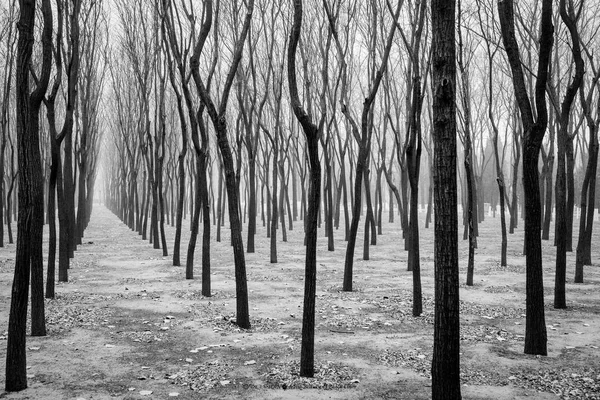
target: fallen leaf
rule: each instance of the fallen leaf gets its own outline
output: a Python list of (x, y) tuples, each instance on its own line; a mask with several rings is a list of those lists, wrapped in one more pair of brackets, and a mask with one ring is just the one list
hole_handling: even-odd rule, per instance
[(243, 364), (246, 365), (252, 365), (256, 364), (256, 361), (254, 360), (249, 360), (251, 361), (247, 361)]

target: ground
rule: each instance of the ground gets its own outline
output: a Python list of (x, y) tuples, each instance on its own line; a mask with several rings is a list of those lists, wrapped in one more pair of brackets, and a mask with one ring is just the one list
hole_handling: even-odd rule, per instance
[[(406, 271), (406, 258), (398, 222), (385, 224), (368, 261), (362, 261), (362, 245), (357, 246), (353, 293), (341, 292), (345, 247), (342, 228), (335, 232), (335, 252), (328, 252), (324, 236), (319, 238), (316, 333), (316, 378), (308, 379), (298, 377), (301, 329), (304, 265), (302, 222), (296, 222), (285, 243), (278, 241), (279, 264), (269, 264), (269, 240), (263, 227), (259, 226), (255, 254), (246, 254), (252, 329), (244, 330), (236, 326), (233, 258), (226, 226), (220, 243), (212, 242), (212, 297), (201, 296), (200, 245), (196, 254), (195, 280), (186, 280), (184, 267), (173, 267), (170, 259), (129, 229), (104, 207), (97, 204), (85, 237), (72, 262), (69, 282), (57, 284), (57, 297), (46, 302), (48, 337), (27, 337), (29, 388), (19, 393), (1, 393), (3, 399), (206, 399), (426, 399), (431, 397), (430, 372), (433, 330), (433, 229), (421, 229), (421, 262), (425, 313), (420, 317), (411, 317), (412, 273)], [(574, 252), (568, 255), (567, 310), (553, 310), (554, 249), (549, 241), (543, 243), (546, 316), (549, 356), (541, 357), (524, 355), (525, 285), (522, 226), (509, 238), (508, 267), (499, 266), (499, 218), (489, 216), (481, 227), (475, 265), (475, 286), (461, 285), (461, 369), (463, 399), (557, 399), (600, 399), (600, 266), (585, 267), (585, 284), (573, 284)], [(0, 249), (0, 387), (4, 388), (6, 342), (15, 246)], [(460, 241), (461, 283), (466, 280), (467, 241)], [(170, 254), (175, 229), (168, 227), (167, 231)], [(594, 245), (593, 261), (600, 261), (600, 249)], [(182, 245), (182, 255), (187, 251), (187, 235)]]

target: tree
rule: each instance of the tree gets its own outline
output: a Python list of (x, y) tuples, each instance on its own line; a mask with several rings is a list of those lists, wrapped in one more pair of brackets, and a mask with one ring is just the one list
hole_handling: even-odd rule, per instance
[(498, 0), (498, 10), (503, 42), (512, 74), (513, 89), (520, 112), (522, 128), (523, 181), (525, 210), (525, 234), (524, 245), (527, 250), (526, 255), (526, 319), (525, 354), (547, 355), (547, 337), (544, 312), (542, 255), (540, 231), (541, 227), (541, 213), (538, 164), (540, 150), (548, 122), (548, 115), (545, 94), (548, 77), (548, 69), (553, 42), (552, 0), (543, 0), (541, 16), (541, 34), (539, 42), (539, 54), (535, 86), (535, 94), (536, 118), (535, 118), (525, 82), (514, 25), (514, 0)]
[(435, 240), (434, 251), (435, 275), (435, 303), (434, 346), (432, 364), (432, 399), (460, 399), (460, 359), (459, 355), (460, 337), (459, 304), (457, 195), (456, 168), (456, 70), (455, 17), (456, 1), (432, 0), (431, 7), (432, 25), (432, 66), (434, 175)]
[[(343, 285), (343, 291), (352, 291), (354, 252), (362, 205), (361, 196), (363, 181), (368, 165), (368, 161), (371, 149), (372, 127), (372, 107), (386, 68), (396, 28), (396, 24), (403, 1), (399, 0), (393, 16), (393, 22), (387, 36), (380, 66), (376, 71), (373, 63), (373, 72), (370, 76), (369, 88), (363, 104), (360, 123), (360, 129), (352, 114), (350, 107), (347, 83), (345, 54), (338, 36), (336, 24), (332, 14), (326, 6), (330, 27), (335, 41), (342, 68), (341, 111), (350, 124), (352, 133), (358, 145), (359, 151), (357, 156), (356, 171), (354, 187), (354, 201), (346, 255)], [(376, 10), (377, 6), (374, 1), (371, 5), (373, 15), (372, 30), (377, 25)], [(375, 42), (376, 33), (373, 33), (371, 54), (375, 55)]]
[[(576, 255), (575, 276), (574, 283), (583, 283), (584, 271), (584, 265), (591, 265), (591, 245), (593, 224), (594, 220), (595, 200), (596, 176), (599, 146), (598, 141), (598, 130), (600, 123), (600, 117), (593, 119), (591, 107), (594, 92), (598, 87), (598, 82), (600, 79), (600, 69), (595, 65), (593, 57), (588, 50), (584, 47), (587, 54), (593, 75), (590, 87), (587, 96), (584, 94), (586, 86), (582, 84), (579, 91), (580, 101), (590, 136), (588, 144), (588, 161), (582, 185), (580, 203), (581, 201), (581, 209), (579, 233)], [(600, 116), (600, 97), (598, 97), (596, 109), (597, 109), (596, 115)]]
[(295, 0), (293, 23), (288, 47), (287, 62), (288, 67), (287, 71), (291, 105), (295, 115), (303, 129), (307, 144), (310, 169), (310, 182), (306, 228), (305, 286), (302, 331), (301, 358), (300, 375), (306, 377), (314, 377), (314, 338), (315, 316), (316, 274), (317, 226), (321, 192), (321, 169), (318, 151), (319, 137), (322, 133), (325, 117), (323, 113), (317, 126), (303, 107), (298, 92), (298, 87), (296, 75), (296, 53), (302, 26), (302, 0)]
[(473, 146), (471, 136), (472, 123), (471, 108), (470, 65), (470, 58), (465, 61), (465, 52), (463, 42), (462, 26), (463, 14), (460, 0), (458, 0), (458, 65), (460, 73), (461, 83), (460, 89), (463, 120), (463, 132), (462, 136), (464, 147), (464, 162), (466, 182), (466, 205), (467, 229), (469, 245), (468, 256), (467, 277), (466, 282), (468, 286), (473, 286), (474, 264), (474, 254), (477, 243), (476, 239), (477, 229), (477, 187), (475, 182)]
[(237, 309), (236, 322), (241, 328), (250, 329), (250, 322), (248, 308), (248, 296), (246, 276), (246, 269), (241, 230), (237, 184), (234, 170), (232, 153), (227, 134), (226, 110), (230, 91), (237, 69), (241, 59), (244, 45), (250, 26), (254, 4), (254, 0), (249, 1), (241, 32), (235, 43), (232, 60), (222, 92), (220, 102), (215, 105), (199, 73), (199, 58), (212, 24), (212, 0), (207, 0), (205, 4), (205, 16), (190, 63), (192, 74), (200, 97), (206, 108), (215, 130), (219, 149), (223, 160), (226, 180), (228, 203), (235, 267)]
[[(488, 117), (492, 130), (492, 142), (494, 150), (494, 155), (499, 195), (501, 231), (501, 266), (507, 266), (507, 236), (505, 210), (505, 202), (506, 192), (503, 169), (504, 153), (504, 149), (501, 157), (500, 157), (498, 144), (499, 130), (493, 111), (493, 102), (494, 98), (493, 83), (493, 67), (494, 57), (499, 48), (496, 44), (492, 50), (492, 30), (489, 29), (490, 23), (490, 18), (487, 12), (485, 14), (485, 22), (482, 14), (481, 3), (477, 1), (477, 8), (479, 24), (484, 40), (486, 51), (488, 58), (488, 66), (487, 70), (488, 76)], [(504, 146), (507, 145), (505, 140)]]
[[(410, 186), (409, 223), (408, 238), (409, 250), (407, 271), (412, 271), (413, 279), (413, 316), (419, 316), (422, 312), (422, 294), (420, 269), (418, 205), (418, 191), (422, 145), (422, 131), (421, 120), (424, 92), (427, 82), (427, 71), (429, 67), (429, 59), (423, 71), (421, 69), (421, 51), (422, 33), (425, 26), (426, 12), (426, 2), (420, 2), (416, 12), (411, 17), (412, 36), (409, 43), (399, 23), (395, 21), (409, 53), (407, 89), (407, 97), (406, 124), (407, 136), (404, 149), (406, 167)], [(387, 5), (391, 14), (392, 10), (388, 0)], [(425, 76), (424, 83), (421, 83), (423, 72)], [(395, 138), (398, 146), (400, 138)]]
[[(10, 9), (6, 19), (6, 24), (0, 27), (0, 40), (6, 43), (5, 57), (2, 81), (0, 81), (1, 86), (0, 111), (0, 192), (0, 247), (4, 247), (5, 243), (4, 236), (4, 226), (3, 222), (5, 219), (4, 215), (5, 196), (6, 190), (4, 178), (5, 174), (6, 146), (9, 139), (9, 110), (11, 103), (11, 87), (12, 87), (15, 52), (15, 45), (17, 36), (14, 29), (17, 11), (15, 1), (11, 0)], [(6, 220), (10, 220), (10, 210), (7, 206)], [(12, 237), (10, 241), (12, 244)]]
[(42, 5), (43, 22), (42, 43), (42, 65), (39, 77), (35, 79), (37, 83), (34, 91), (30, 93), (29, 79), (32, 66), (31, 60), (33, 48), (36, 4), (35, 0), (21, 0), (20, 5), (20, 15), (18, 25), (19, 36), (17, 44), (16, 71), (17, 144), (19, 169), (19, 208), (16, 257), (10, 309), (7, 348), (5, 390), (10, 391), (18, 391), (27, 388), (25, 338), (30, 272), (32, 288), (32, 336), (46, 335), (44, 310), (42, 248), (43, 218), (43, 188), (41, 172), (41, 158), (39, 150), (39, 112), (44, 95), (49, 83), (52, 58), (52, 13), (50, 0), (43, 0)]
[(560, 15), (570, 34), (572, 45), (573, 60), (576, 66), (576, 70), (572, 80), (566, 91), (561, 107), (559, 120), (560, 126), (558, 136), (558, 161), (556, 185), (556, 242), (557, 246), (555, 280), (554, 308), (566, 308), (565, 282), (566, 278), (566, 253), (568, 249), (567, 206), (566, 164), (567, 160), (567, 142), (571, 140), (568, 136), (571, 107), (583, 81), (584, 69), (584, 64), (581, 54), (580, 39), (577, 29), (577, 15), (574, 8), (572, 0), (569, 0), (568, 12), (565, 0), (560, 0)]

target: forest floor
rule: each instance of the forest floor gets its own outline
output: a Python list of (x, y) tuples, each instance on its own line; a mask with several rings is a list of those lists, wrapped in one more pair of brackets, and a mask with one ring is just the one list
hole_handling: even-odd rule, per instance
[[(288, 234), (288, 242), (277, 241), (279, 263), (269, 264), (269, 243), (263, 227), (258, 228), (256, 254), (246, 254), (251, 330), (240, 329), (234, 324), (235, 298), (233, 258), (229, 243), (229, 229), (223, 228), (222, 242), (212, 242), (212, 298), (201, 296), (200, 245), (196, 254), (196, 280), (186, 280), (184, 267), (172, 267), (171, 260), (131, 231), (104, 207), (96, 204), (89, 229), (71, 264), (69, 283), (57, 283), (57, 297), (46, 302), (48, 337), (27, 337), (29, 388), (19, 393), (0, 393), (2, 399), (163, 399), (168, 398), (203, 399), (426, 399), (431, 398), (430, 372), (433, 336), (433, 228), (421, 230), (421, 267), (424, 302), (423, 316), (412, 317), (412, 273), (406, 271), (407, 254), (403, 249), (399, 223), (385, 224), (368, 261), (362, 261), (362, 245), (357, 246), (353, 292), (341, 292), (345, 249), (343, 230), (335, 231), (335, 252), (327, 252), (327, 241), (319, 231), (316, 333), (316, 376), (312, 379), (298, 377), (302, 312), (304, 268), (301, 221)], [(544, 270), (548, 357), (524, 355), (525, 313), (525, 277), (522, 226), (509, 238), (508, 267), (499, 266), (499, 218), (488, 217), (481, 227), (475, 265), (475, 286), (461, 285), (461, 371), (463, 399), (583, 399), (600, 399), (600, 265), (585, 267), (585, 284), (573, 284), (574, 253), (568, 254), (567, 310), (553, 310), (554, 252), (551, 242), (544, 241)], [(4, 388), (6, 341), (15, 245), (0, 249), (0, 388)], [(467, 242), (460, 240), (461, 282), (465, 282)], [(168, 228), (169, 255), (172, 250), (174, 228)], [(594, 246), (593, 260), (600, 261), (600, 246)], [(183, 238), (182, 254), (187, 254), (187, 237)], [(598, 243), (599, 227), (593, 237)]]

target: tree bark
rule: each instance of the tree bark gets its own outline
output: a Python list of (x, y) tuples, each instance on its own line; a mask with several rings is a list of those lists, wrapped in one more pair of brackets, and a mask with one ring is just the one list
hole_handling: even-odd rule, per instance
[[(584, 65), (581, 55), (580, 40), (577, 30), (575, 14), (571, 3), (568, 11), (564, 0), (560, 0), (560, 12), (561, 18), (570, 32), (572, 53), (576, 67), (576, 71), (570, 84), (567, 89), (561, 106), (560, 119), (560, 127), (558, 137), (558, 157), (556, 191), (556, 222), (557, 226), (556, 235), (557, 250), (556, 261), (554, 307), (559, 309), (566, 308), (566, 253), (570, 246), (569, 232), (572, 228), (572, 212), (569, 219), (568, 203), (573, 200), (568, 200), (567, 193), (567, 177), (566, 164), (569, 157), (568, 142), (571, 140), (568, 135), (571, 108), (578, 90), (583, 81)], [(573, 194), (572, 178), (569, 190), (571, 198)], [(568, 166), (573, 168), (573, 164)]]
[(313, 123), (310, 117), (303, 108), (299, 98), (296, 76), (296, 51), (300, 37), (302, 22), (302, 0), (294, 0), (294, 18), (288, 46), (287, 63), (289, 88), (292, 107), (295, 115), (302, 127), (306, 138), (310, 168), (310, 181), (308, 209), (306, 228), (305, 280), (303, 312), (300, 375), (304, 377), (314, 377), (314, 339), (315, 317), (316, 278), (317, 267), (316, 263), (317, 241), (317, 229), (321, 190), (321, 169), (318, 152), (319, 136), (322, 131), (324, 120), (323, 116), (318, 126)]
[(534, 115), (525, 83), (514, 26), (514, 7), (513, 0), (498, 1), (498, 9), (504, 47), (511, 67), (514, 92), (520, 111), (523, 129), (522, 149), (523, 157), (523, 176), (525, 223), (526, 273), (526, 317), (525, 354), (547, 355), (547, 336), (545, 322), (542, 254), (540, 233), (541, 229), (541, 212), (538, 165), (539, 153), (548, 122), (548, 115), (545, 96), (546, 86), (548, 79), (548, 69), (553, 41), (552, 8), (552, 0), (542, 0), (541, 33), (539, 44), (539, 55), (535, 88), (535, 100), (537, 120), (534, 120)]
[(432, 30), (432, 81), (433, 103), (434, 176), (435, 238), (434, 252), (435, 266), (435, 301), (434, 344), (432, 364), (432, 399), (461, 399), (460, 376), (460, 332), (459, 307), (458, 244), (457, 186), (456, 177), (456, 85), (455, 0), (431, 0)]

